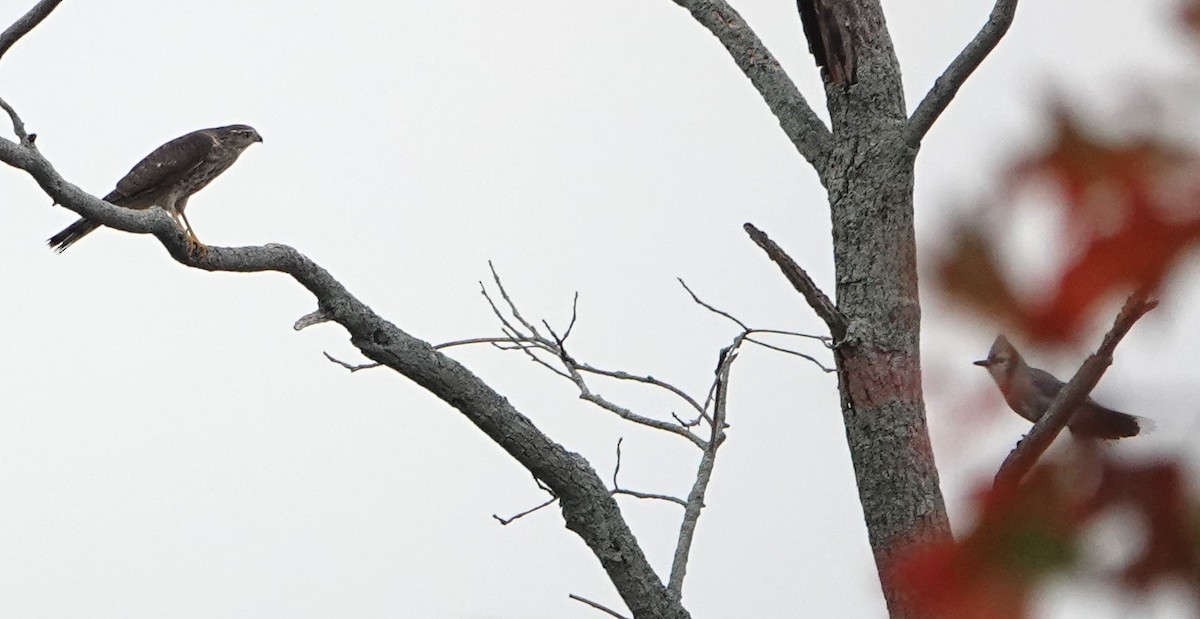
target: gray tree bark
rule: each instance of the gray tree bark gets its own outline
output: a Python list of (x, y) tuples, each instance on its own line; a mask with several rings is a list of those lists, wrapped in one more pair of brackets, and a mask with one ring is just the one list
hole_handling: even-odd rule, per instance
[(904, 139), (907, 119), (899, 67), (878, 1), (844, 3), (857, 59), (857, 83), (847, 88), (828, 87), (827, 96), (834, 138), (828, 165), (818, 172), (828, 192), (832, 220), (837, 306), (847, 321), (847, 333), (835, 352), (845, 429), (871, 545), (886, 600), (893, 616), (909, 616), (903, 592), (891, 582), (890, 562), (896, 551), (910, 544), (947, 538), (950, 531), (927, 428), (921, 382), (920, 325), (913, 201), (914, 166), (917, 149)]

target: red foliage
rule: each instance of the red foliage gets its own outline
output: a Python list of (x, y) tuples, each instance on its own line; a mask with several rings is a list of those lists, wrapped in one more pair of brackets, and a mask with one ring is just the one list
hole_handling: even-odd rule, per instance
[(1146, 590), (1158, 580), (1176, 578), (1189, 585), (1200, 594), (1200, 556), (1197, 552), (1199, 541), (1195, 511), (1189, 508), (1189, 501), (1182, 473), (1175, 462), (1163, 462), (1140, 466), (1119, 466), (1109, 463), (1105, 466), (1104, 482), (1096, 497), (1095, 510), (1124, 505), (1132, 507), (1146, 526), (1147, 539), (1141, 553), (1120, 574), (1125, 584), (1137, 590)]
[(1076, 554), (1075, 535), (1082, 521), (1079, 502), (1063, 487), (1055, 470), (1044, 466), (1029, 477), (1028, 485), (1020, 488), (996, 488), (979, 493), (980, 518), (974, 530), (960, 540), (916, 548), (902, 554), (894, 567), (898, 580), (924, 615), (936, 618), (1008, 619), (1027, 616), (1030, 591), (1042, 575), (1073, 564)]
[(995, 260), (990, 236), (983, 228), (968, 228), (959, 237), (954, 251), (943, 261), (939, 270), (941, 285), (951, 296), (1026, 334), (1031, 341), (1060, 342), (1073, 338), (1087, 325), (1100, 303), (1115, 295), (1137, 290), (1155, 291), (1184, 252), (1200, 241), (1200, 184), (1193, 180), (1200, 167), (1200, 156), (1147, 138), (1117, 145), (1085, 134), (1064, 109), (1057, 110), (1054, 136), (1047, 147), (1016, 165), (1011, 176), (1014, 188), (1045, 181), (1058, 189), (1067, 227), (1059, 236), (1077, 252), (1061, 268), (1057, 286), (1048, 300), (1017, 298)]
[(1185, 27), (1189, 29), (1194, 34), (1200, 34), (1200, 1), (1196, 0), (1185, 0), (1180, 11), (1180, 17)]
[[(934, 618), (1012, 619), (1028, 616), (1031, 594), (1042, 579), (1057, 570), (1080, 569), (1080, 550), (1086, 525), (1100, 515), (1116, 507), (1130, 507), (1146, 530), (1146, 542), (1140, 553), (1114, 575), (1117, 583), (1139, 593), (1166, 579), (1181, 581), (1200, 594), (1200, 541), (1182, 473), (1174, 463), (1126, 464), (1089, 454), (1069, 463), (1041, 465), (1020, 487), (996, 487), (980, 493), (977, 498), (980, 516), (974, 529), (960, 540), (903, 550), (892, 569), (921, 613)], [(1092, 493), (1082, 490), (1080, 471), (1102, 469), (1103, 479)]]

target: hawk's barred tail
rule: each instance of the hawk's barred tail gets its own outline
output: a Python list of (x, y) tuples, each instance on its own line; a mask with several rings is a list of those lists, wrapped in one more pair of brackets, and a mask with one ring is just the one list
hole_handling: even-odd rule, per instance
[(48, 244), (51, 248), (60, 253), (92, 231), (100, 227), (100, 224), (87, 219), (81, 218), (49, 239)]

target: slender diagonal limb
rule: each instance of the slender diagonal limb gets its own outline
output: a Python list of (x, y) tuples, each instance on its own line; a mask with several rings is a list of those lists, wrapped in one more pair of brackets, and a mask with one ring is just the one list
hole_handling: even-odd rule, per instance
[(946, 108), (964, 83), (996, 46), (1012, 24), (1018, 0), (997, 0), (987, 21), (974, 38), (951, 63), (918, 105), (908, 122), (905, 139), (913, 148), (917, 147), (933, 124)]
[(60, 4), (61, 0), (41, 0), (23, 16), (16, 21), (0, 34), (0, 58), (4, 55), (17, 41), (39, 24)]
[(606, 614), (617, 619), (627, 619), (625, 616), (613, 610), (593, 601), (574, 594), (569, 594), (569, 598), (578, 601)]
[(802, 295), (817, 314), (827, 325), (836, 344), (844, 339), (848, 329), (847, 319), (828, 297), (796, 262), (763, 232), (750, 223), (745, 223), (744, 228), (757, 245), (765, 251), (772, 260), (776, 262), (785, 276)]
[(1115, 348), (1136, 322), (1145, 314), (1157, 306), (1157, 301), (1147, 299), (1145, 293), (1135, 293), (1128, 298), (1097, 351), (1086, 360), (1065, 387), (1060, 390), (1049, 408), (1029, 433), (1006, 458), (995, 477), (994, 486), (1019, 484), (1070, 420), (1071, 415), (1091, 392), (1112, 362)]
[(756, 88), (779, 122), (782, 129), (800, 154), (819, 171), (825, 170), (832, 141), (832, 135), (778, 62), (741, 16), (724, 0), (673, 0), (676, 4), (690, 12), (692, 16), (721, 42), (737, 65)]
[(4, 100), (0, 98), (0, 109), (3, 109), (9, 116), (13, 126), (14, 133), (23, 145), (32, 145), (32, 141), (26, 132), (24, 124), (17, 112)]

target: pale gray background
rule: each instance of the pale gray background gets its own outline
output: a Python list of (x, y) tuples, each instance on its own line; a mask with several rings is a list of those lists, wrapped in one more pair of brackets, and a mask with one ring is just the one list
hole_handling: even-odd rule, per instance
[[(692, 303), (673, 280), (681, 275), (705, 298), (757, 326), (823, 332), (820, 323), (740, 228), (748, 220), (764, 228), (832, 292), (829, 217), (817, 179), (716, 40), (669, 0), (599, 2), (442, 0), (359, 3), (221, 0), (199, 2), (67, 2), (0, 62), (0, 94), (20, 110), (43, 151), (67, 178), (100, 196), (148, 150), (188, 130), (236, 122), (252, 123), (266, 139), (191, 203), (190, 217), (203, 241), (220, 245), (291, 243), (325, 266), (373, 308), (414, 334), (435, 342), (498, 333), (477, 285), (493, 259), (527, 314), (565, 324), (574, 291), (582, 295), (572, 352), (594, 363), (657, 375), (700, 394), (733, 330)], [(290, 324), (314, 307), (310, 296), (284, 276), (212, 274), (179, 267), (153, 239), (102, 230), (60, 257), (43, 240), (73, 220), (21, 173), (0, 169), (0, 316), (0, 614), (7, 616), (121, 616), (550, 618), (600, 616), (565, 596), (572, 592), (620, 607), (596, 560), (550, 509), (503, 528), (490, 515), (510, 515), (543, 500), (528, 474), (444, 404), (387, 370), (349, 374), (324, 360), (321, 351), (356, 360), (344, 332), (329, 324), (296, 334)], [(883, 609), (844, 443), (833, 378), (789, 357), (752, 348), (733, 369), (730, 440), (723, 449), (696, 542), (684, 598), (695, 617), (881, 616)], [(1138, 88), (1194, 78), (1195, 52), (1169, 23), (1174, 2), (1023, 2), (1012, 31), (930, 133), (918, 163), (917, 218), (925, 268), (952, 218), (998, 188), (1002, 169), (1044, 136), (1050, 93), (1091, 101), (1100, 120), (1139, 102)], [(934, 444), (955, 529), (970, 524), (969, 494), (1028, 426), (1000, 408), (985, 373), (968, 363), (984, 353), (996, 329), (949, 313), (925, 272), (924, 357)], [(622, 481), (641, 490), (686, 494), (698, 454), (680, 439), (628, 426), (579, 401), (570, 385), (513, 354), (482, 348), (454, 351), (557, 440), (582, 453), (608, 478), (617, 437), (625, 436)], [(1191, 269), (1162, 308), (1133, 330), (1098, 393), (1108, 403), (1158, 420), (1158, 432), (1121, 450), (1174, 452), (1195, 447), (1195, 363), (1198, 287)], [(982, 22), (991, 1), (937, 0), (886, 3), (912, 106)], [(792, 0), (739, 0), (735, 4), (818, 107), (822, 93)], [(667, 573), (679, 515), (676, 505), (619, 499), (653, 564)], [(1032, 207), (1013, 238), (1032, 283), (1048, 277), (1043, 265), (1062, 252)], [(1064, 582), (1042, 596), (1052, 616), (1123, 616), (1101, 592)], [(604, 392), (655, 416), (669, 414), (668, 400), (616, 385)], [(32, 1), (4, 0), (3, 26), (28, 9)], [(1136, 612), (1172, 616), (1169, 594)], [(1080, 354), (1049, 363), (1059, 373), (1071, 371)]]

